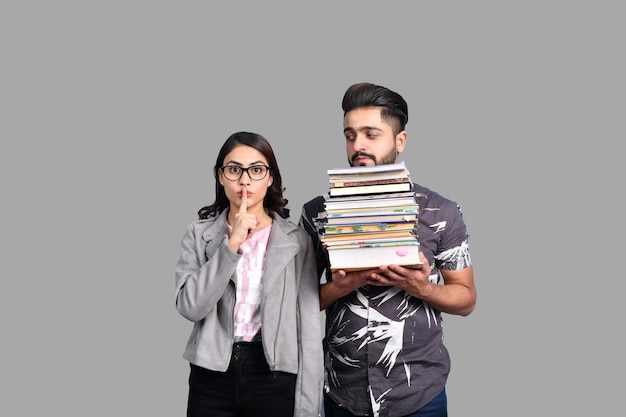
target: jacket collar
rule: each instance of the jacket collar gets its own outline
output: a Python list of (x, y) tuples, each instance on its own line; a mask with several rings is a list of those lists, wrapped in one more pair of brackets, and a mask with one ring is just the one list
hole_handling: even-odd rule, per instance
[[(272, 283), (281, 274), (285, 267), (298, 253), (302, 247), (298, 240), (298, 227), (294, 223), (275, 214), (268, 242), (266, 256), (264, 277), (265, 283), (264, 288), (270, 288)], [(208, 221), (207, 227), (202, 233), (203, 240), (209, 244), (217, 242), (221, 236), (228, 234), (228, 229), (227, 218), (229, 209), (225, 209), (217, 218)]]

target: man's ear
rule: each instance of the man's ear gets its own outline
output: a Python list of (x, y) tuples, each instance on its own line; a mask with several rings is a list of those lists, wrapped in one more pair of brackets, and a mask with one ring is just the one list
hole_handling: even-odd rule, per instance
[(395, 138), (397, 152), (400, 153), (404, 150), (406, 144), (407, 138), (407, 136), (406, 131), (402, 131), (397, 134)]

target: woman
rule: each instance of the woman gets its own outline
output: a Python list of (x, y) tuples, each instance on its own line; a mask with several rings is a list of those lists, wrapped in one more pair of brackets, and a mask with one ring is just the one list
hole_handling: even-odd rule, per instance
[(230, 136), (221, 148), (213, 170), (216, 181), (216, 202), (199, 210), (199, 220), (190, 224), (182, 240), (180, 257), (175, 269), (176, 307), (180, 314), (194, 323), (183, 357), (190, 362), (189, 391), (187, 416), (318, 416), (320, 411), (323, 371), (318, 282), (312, 244), (307, 233), (288, 220), (287, 200), (283, 196), (282, 180), (272, 147), (265, 138), (255, 133), (239, 132)]

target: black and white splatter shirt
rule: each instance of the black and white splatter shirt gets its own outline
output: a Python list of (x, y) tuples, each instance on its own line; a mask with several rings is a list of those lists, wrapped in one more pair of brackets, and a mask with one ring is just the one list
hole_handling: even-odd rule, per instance
[[(442, 318), (440, 312), (422, 301), (395, 287), (380, 287), (367, 285), (338, 300), (326, 309), (325, 366), (325, 390), (334, 401), (357, 416), (400, 416), (410, 414), (429, 402), (444, 388), (450, 369), (450, 359), (443, 341)], [(439, 269), (458, 270), (470, 266), (469, 237), (460, 207), (457, 203), (415, 183), (413, 189), (419, 206), (418, 225), (418, 238), (420, 249), (428, 259), (431, 266), (430, 281), (440, 283)], [(315, 222), (318, 214), (324, 211), (324, 196), (318, 196), (304, 205), (299, 225), (306, 229), (314, 241), (319, 275), (326, 271), (326, 280), (331, 279), (327, 253), (321, 244)]]

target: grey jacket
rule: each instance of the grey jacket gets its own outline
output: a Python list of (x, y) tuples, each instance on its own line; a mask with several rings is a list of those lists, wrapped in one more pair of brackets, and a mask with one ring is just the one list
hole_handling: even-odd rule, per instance
[[(320, 411), (323, 376), (323, 358), (321, 321), (319, 305), (319, 285), (311, 239), (305, 231), (288, 220), (275, 216), (267, 247), (262, 291), (261, 316), (262, 341), (267, 362), (271, 370), (297, 374), (295, 409), (294, 416), (318, 416)], [(242, 255), (232, 251), (228, 245), (227, 209), (217, 217), (193, 222), (189, 225), (181, 243), (181, 253), (175, 269), (175, 304), (180, 314), (194, 323), (183, 357), (191, 363), (215, 371), (226, 371), (230, 361), (234, 337), (234, 318), (236, 267)]]

